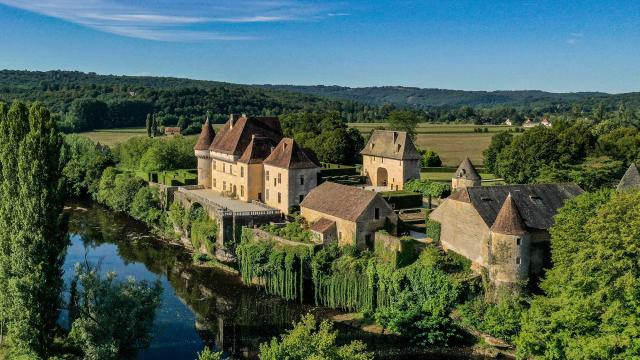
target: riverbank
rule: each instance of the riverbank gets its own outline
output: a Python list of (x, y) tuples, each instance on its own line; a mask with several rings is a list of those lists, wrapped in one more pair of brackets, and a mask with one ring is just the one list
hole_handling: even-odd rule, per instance
[[(115, 270), (122, 277), (131, 275), (139, 279), (152, 279), (160, 277), (165, 288), (165, 297), (158, 317), (157, 332), (151, 347), (140, 355), (140, 359), (194, 359), (188, 353), (194, 354), (206, 345), (222, 349), (228, 354), (241, 358), (246, 354), (256, 352), (258, 344), (282, 333), (304, 314), (310, 312), (322, 319), (329, 319), (346, 313), (339, 311), (297, 302), (288, 302), (273, 296), (268, 296), (260, 289), (243, 285), (239, 277), (211, 266), (193, 265), (193, 255), (180, 244), (170, 239), (153, 236), (145, 225), (123, 214), (113, 212), (95, 203), (86, 201), (72, 204), (66, 210), (70, 216), (70, 229), (75, 255), (67, 260), (82, 259), (87, 252), (92, 260), (102, 260), (104, 271)], [(340, 333), (341, 342), (361, 338), (380, 358), (393, 360), (407, 358), (409, 346), (396, 336), (372, 333), (352, 324), (337, 322), (336, 326)], [(483, 359), (487, 357), (473, 355), (471, 348), (430, 349), (411, 349), (411, 358), (448, 359)], [(176, 346), (187, 347), (185, 351), (167, 350)], [(164, 356), (164, 351), (173, 356)]]

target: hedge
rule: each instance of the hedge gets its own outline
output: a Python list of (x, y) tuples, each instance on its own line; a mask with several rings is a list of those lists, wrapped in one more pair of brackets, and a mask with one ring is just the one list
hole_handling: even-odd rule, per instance
[(398, 210), (403, 209), (418, 208), (422, 207), (422, 194), (416, 192), (402, 191), (390, 191), (386, 192), (380, 192), (379, 194), (390, 204), (393, 209)]

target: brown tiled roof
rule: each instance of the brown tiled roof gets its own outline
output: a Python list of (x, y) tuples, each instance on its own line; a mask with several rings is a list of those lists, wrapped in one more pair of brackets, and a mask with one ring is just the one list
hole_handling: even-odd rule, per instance
[(514, 235), (520, 235), (526, 233), (526, 227), (519, 212), (515, 202), (510, 194), (509, 194), (503, 204), (491, 228), (491, 231), (501, 234)]
[(471, 202), (488, 227), (492, 226), (505, 201), (510, 193), (527, 228), (542, 229), (549, 229), (553, 224), (553, 218), (559, 208), (563, 206), (566, 201), (584, 192), (580, 187), (574, 184), (542, 184), (520, 185), (484, 186), (470, 187), (466, 188)]
[(202, 130), (200, 134), (197, 142), (193, 150), (208, 150), (215, 136), (215, 133), (207, 118), (205, 122), (202, 126)]
[(617, 187), (617, 191), (623, 191), (635, 189), (640, 189), (640, 174), (636, 165), (632, 163), (625, 173)]
[(264, 161), (264, 164), (270, 165), (282, 168), (293, 169), (303, 169), (320, 167), (320, 164), (315, 160), (315, 156), (310, 156), (307, 150), (301, 149), (294, 140), (290, 138), (283, 138), (271, 153)]
[(282, 130), (278, 118), (270, 117), (252, 117), (231, 115), (229, 120), (219, 132), (209, 147), (210, 150), (227, 154), (242, 155), (251, 141), (253, 135), (269, 138), (274, 143), (278, 143), (282, 137)]
[(251, 140), (242, 155), (237, 161), (250, 164), (261, 163), (267, 158), (276, 144), (270, 139), (265, 137), (253, 135)]
[(310, 228), (311, 230), (319, 233), (324, 234), (327, 232), (333, 230), (334, 232), (336, 228), (336, 224), (335, 221), (324, 218), (321, 218), (313, 224)]
[(459, 188), (449, 197), (450, 199), (468, 203), (472, 202), (471, 201), (469, 195), (469, 194), (466, 188)]
[(458, 178), (462, 178), (470, 180), (481, 180), (481, 178), (477, 172), (474, 166), (468, 157), (465, 158), (461, 163), (457, 169), (455, 176)]
[(372, 134), (369, 140), (360, 154), (364, 155), (377, 156), (401, 160), (418, 160), (423, 158), (417, 150), (411, 139), (406, 132), (398, 131), (375, 130)]
[(364, 212), (369, 205), (378, 195), (376, 192), (350, 186), (330, 182), (326, 182), (311, 191), (304, 199), (300, 206), (342, 219), (352, 221), (356, 221)]

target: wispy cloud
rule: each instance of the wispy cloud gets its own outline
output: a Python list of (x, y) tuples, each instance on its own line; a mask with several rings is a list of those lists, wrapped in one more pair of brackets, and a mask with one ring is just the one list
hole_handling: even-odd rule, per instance
[(582, 39), (584, 35), (583, 32), (573, 32), (569, 34), (569, 36), (566, 41), (567, 43), (568, 44), (573, 45), (577, 43)]
[(237, 32), (243, 29), (234, 26), (235, 33), (229, 33), (223, 24), (242, 24), (316, 20), (323, 17), (346, 16), (346, 13), (325, 13), (329, 9), (316, 3), (294, 0), (229, 0), (215, 1), (183, 0), (178, 1), (168, 0), (141, 1), (121, 0), (0, 0), (2, 4), (75, 23), (104, 32), (125, 36), (150, 40), (167, 41), (175, 41), (250, 40), (258, 37)]

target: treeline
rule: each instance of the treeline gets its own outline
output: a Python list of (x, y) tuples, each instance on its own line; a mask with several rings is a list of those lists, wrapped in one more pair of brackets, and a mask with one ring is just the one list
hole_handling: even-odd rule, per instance
[(185, 117), (189, 123), (202, 123), (208, 112), (214, 123), (221, 123), (228, 119), (228, 113), (245, 113), (250, 115), (276, 116), (298, 111), (336, 111), (346, 121), (380, 121), (396, 107), (371, 106), (344, 100), (332, 100), (315, 96), (265, 89), (244, 85), (171, 78), (112, 76), (63, 71), (37, 72), (3, 70), (0, 74), (0, 100), (8, 102), (15, 100), (43, 102), (55, 115), (57, 121), (68, 131), (83, 131), (99, 128), (130, 126), (144, 126), (147, 113), (153, 113), (163, 125), (176, 126), (180, 117)]
[(575, 182), (586, 190), (592, 191), (604, 187), (610, 187), (617, 183), (630, 163), (640, 159), (640, 125), (636, 116), (621, 107), (617, 112), (611, 113), (602, 112), (593, 114), (590, 118), (575, 116), (553, 118), (553, 128), (537, 127), (529, 130), (520, 135), (504, 132), (495, 135), (489, 147), (484, 153), (484, 163), (487, 170), (503, 178), (510, 183)]

